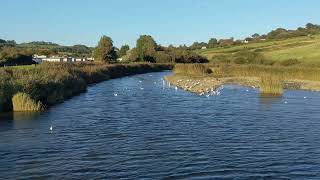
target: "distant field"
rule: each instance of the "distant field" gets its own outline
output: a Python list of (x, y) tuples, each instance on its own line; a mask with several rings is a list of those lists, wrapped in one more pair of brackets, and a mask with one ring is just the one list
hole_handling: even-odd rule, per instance
[(35, 67), (37, 65), (20, 65), (18, 66), (7, 66), (6, 68), (20, 69), (31, 69)]
[(269, 59), (273, 60), (280, 61), (291, 59), (296, 59), (300, 61), (307, 62), (320, 62), (320, 35), (316, 35), (318, 36), (293, 38), (285, 40), (273, 41), (264, 41), (248, 43), (248, 44), (229, 47), (223, 48), (215, 48), (203, 50), (196, 51), (201, 55), (202, 55), (208, 58), (209, 60), (216, 56), (221, 55), (227, 55), (235, 53), (244, 50), (258, 51), (265, 55)]

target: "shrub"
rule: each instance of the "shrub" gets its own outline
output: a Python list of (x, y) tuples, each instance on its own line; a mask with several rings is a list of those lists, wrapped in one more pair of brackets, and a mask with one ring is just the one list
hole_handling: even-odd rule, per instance
[(286, 60), (282, 61), (281, 60), (280, 65), (285, 66), (290, 66), (295, 65), (300, 63), (300, 61), (296, 59), (290, 59)]
[(274, 62), (265, 58), (262, 54), (258, 52), (254, 52), (246, 50), (238, 52), (233, 55), (234, 56), (233, 61), (236, 64), (251, 64), (268, 65), (273, 65), (274, 63)]
[(24, 93), (18, 92), (20, 93), (15, 94), (12, 99), (13, 111), (40, 111), (44, 109), (44, 108), (43, 104), (39, 101), (36, 101), (31, 98), (31, 96), (25, 93)]

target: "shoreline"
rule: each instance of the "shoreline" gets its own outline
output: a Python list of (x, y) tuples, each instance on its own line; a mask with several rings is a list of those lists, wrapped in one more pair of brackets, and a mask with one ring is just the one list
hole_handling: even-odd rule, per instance
[[(233, 77), (217, 78), (210, 76), (191, 76), (179, 74), (172, 74), (174, 75), (165, 76), (164, 79), (169, 83), (177, 87), (186, 91), (200, 95), (204, 95), (217, 90), (221, 86), (227, 84), (233, 84), (250, 87), (259, 88), (260, 80), (256, 77)], [(284, 89), (306, 90), (311, 91), (320, 91), (320, 82), (316, 81), (304, 80), (298, 80), (292, 79), (294, 80), (288, 80), (284, 81)]]
[[(149, 63), (137, 64), (77, 64), (73, 65), (67, 64), (56, 64), (52, 63), (48, 64), (40, 65), (34, 68), (25, 70), (26, 69), (0, 69), (1, 72), (9, 78), (13, 78), (7, 82), (3, 82), (4, 86), (9, 87), (4, 89), (0, 89), (0, 113), (13, 112), (26, 112), (35, 111), (30, 109), (26, 103), (24, 99), (19, 100), (22, 104), (23, 108), (19, 107), (19, 111), (15, 111), (14, 104), (12, 100), (14, 95), (20, 92), (24, 93), (29, 96), (33, 102), (42, 104), (45, 110), (56, 104), (62, 103), (66, 100), (85, 92), (89, 86), (112, 79), (139, 74), (169, 70), (173, 68), (173, 64), (153, 64)], [(18, 76), (21, 74), (26, 74), (32, 78), (24, 79), (24, 76)], [(48, 74), (48, 78), (44, 79), (42, 78)], [(21, 85), (20, 81), (27, 81)], [(64, 75), (59, 75), (59, 73), (67, 73)], [(43, 111), (39, 109), (38, 111)]]

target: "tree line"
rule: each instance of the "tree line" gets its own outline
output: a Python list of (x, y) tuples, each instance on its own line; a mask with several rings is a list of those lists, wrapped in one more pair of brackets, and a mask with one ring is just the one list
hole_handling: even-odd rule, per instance
[(116, 49), (113, 45), (113, 42), (111, 38), (107, 36), (102, 36), (97, 46), (94, 50), (93, 53), (95, 60), (108, 63), (112, 63), (116, 62), (117, 58), (121, 57), (121, 61), (130, 62), (140, 62), (163, 63), (205, 63), (209, 61), (207, 59), (191, 51), (182, 48), (170, 46), (171, 47), (165, 47), (157, 44), (153, 37), (149, 35), (141, 35), (136, 42), (136, 47), (132, 49), (127, 45), (122, 46), (117, 52)]
[(260, 35), (256, 33), (242, 40), (235, 40), (234, 38), (222, 39), (211, 38), (208, 42), (194, 42), (191, 46), (181, 45), (177, 47), (170, 45), (167, 47), (159, 45), (151, 35), (141, 35), (136, 42), (136, 46), (134, 48), (130, 49), (129, 45), (124, 45), (119, 48), (115, 47), (111, 38), (107, 36), (102, 36), (96, 47), (89, 47), (84, 45), (64, 46), (55, 43), (42, 41), (37, 41), (26, 43), (17, 44), (14, 40), (6, 40), (0, 39), (0, 66), (14, 64), (27, 64), (32, 63), (32, 55), (35, 54), (51, 56), (55, 55), (60, 56), (87, 57), (93, 57), (98, 61), (110, 63), (114, 63), (118, 60), (129, 62), (176, 63), (201, 63), (208, 62), (207, 59), (198, 55), (193, 51), (198, 49), (207, 48), (224, 47), (238, 45), (255, 41), (268, 40), (277, 40), (303, 36), (310, 36), (320, 33), (320, 25), (309, 23), (304, 27), (300, 27), (295, 30), (289, 30), (282, 28), (275, 29), (266, 34)]
[(212, 38), (207, 42), (194, 42), (192, 45), (188, 46), (181, 46), (181, 48), (183, 48), (191, 50), (195, 50), (205, 48), (209, 48), (224, 47), (243, 44), (245, 43), (258, 41), (265, 40), (279, 40), (297, 37), (304, 36), (309, 36), (313, 35), (318, 34), (320, 33), (320, 25), (309, 23), (302, 27), (298, 27), (298, 28), (294, 30), (290, 30), (282, 28), (278, 28), (269, 32), (270, 33), (263, 34), (261, 35), (257, 33), (255, 33), (249, 37), (247, 37), (243, 40), (236, 40), (232, 37), (228, 39), (220, 39)]

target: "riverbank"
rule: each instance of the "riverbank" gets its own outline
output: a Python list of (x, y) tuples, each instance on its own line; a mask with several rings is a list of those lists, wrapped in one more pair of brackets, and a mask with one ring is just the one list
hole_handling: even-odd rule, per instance
[[(190, 67), (181, 67), (182, 66), (193, 66), (191, 65), (178, 65), (179, 67), (174, 70), (174, 75), (166, 76), (165, 79), (167, 81), (171, 84), (187, 91), (201, 95), (203, 95), (214, 91), (221, 86), (225, 84), (235, 84), (245, 86), (253, 87), (262, 89), (261, 79), (266, 76), (272, 79), (281, 79), (281, 88), (288, 89), (297, 89), (315, 91), (320, 91), (320, 70), (315, 68), (287, 67), (277, 67), (255, 66), (234, 66), (228, 65), (222, 66), (206, 65), (202, 65), (207, 68), (202, 67), (201, 70), (192, 69), (192, 72)], [(185, 69), (186, 71), (182, 70)]]
[[(19, 107), (19, 111), (24, 111), (20, 108), (25, 106), (22, 104), (35, 104), (39, 105), (39, 110), (44, 109), (53, 105), (61, 102), (78, 94), (86, 91), (88, 85), (101, 82), (110, 79), (122, 77), (137, 74), (162, 71), (172, 69), (172, 64), (151, 64), (147, 63), (141, 64), (112, 64), (90, 63), (78, 63), (74, 64), (64, 63), (44, 63), (33, 68), (24, 69), (14, 68), (0, 68), (0, 112), (6, 112), (15, 111), (14, 107), (15, 107)], [(22, 99), (15, 98), (14, 102), (12, 100), (17, 93), (23, 93), (21, 97), (25, 97)], [(33, 109), (34, 111), (34, 108), (26, 108), (26, 110)], [(19, 106), (15, 106), (15, 103), (20, 105)]]

